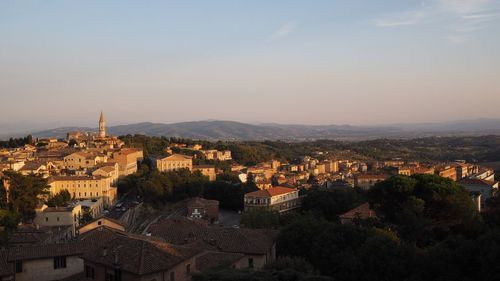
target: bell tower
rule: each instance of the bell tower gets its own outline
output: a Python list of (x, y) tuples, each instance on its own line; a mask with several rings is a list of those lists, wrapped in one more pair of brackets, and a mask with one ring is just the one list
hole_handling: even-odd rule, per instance
[(106, 136), (105, 123), (104, 118), (102, 110), (101, 112), (99, 122), (99, 137), (101, 138), (105, 138)]

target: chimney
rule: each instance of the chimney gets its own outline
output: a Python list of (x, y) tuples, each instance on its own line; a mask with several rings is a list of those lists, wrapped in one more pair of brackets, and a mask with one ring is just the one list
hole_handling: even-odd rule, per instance
[(107, 247), (104, 247), (102, 250), (102, 256), (105, 257), (107, 256)]

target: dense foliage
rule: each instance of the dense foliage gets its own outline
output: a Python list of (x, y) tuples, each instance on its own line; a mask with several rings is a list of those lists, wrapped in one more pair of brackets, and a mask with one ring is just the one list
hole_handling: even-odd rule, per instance
[(10, 138), (10, 139), (6, 141), (1, 141), (0, 139), (0, 148), (14, 148), (21, 147), (27, 144), (33, 144), (33, 137), (30, 135), (27, 136), (23, 138)]
[(307, 193), (307, 196), (304, 197), (302, 201), (302, 210), (306, 212), (311, 212), (315, 217), (319, 217), (334, 221), (338, 221), (338, 215), (346, 212), (356, 207), (364, 202), (366, 202), (362, 190), (354, 189), (347, 187), (337, 188), (330, 190), (313, 190)]
[(9, 190), (9, 195), (8, 210), (15, 213), (23, 222), (29, 222), (35, 217), (35, 209), (40, 202), (41, 196), (48, 195), (48, 187), (47, 180), (40, 176), (30, 175), (25, 176), (15, 172), (10, 171), (4, 172), (4, 176), (8, 179), (10, 185)]
[(71, 194), (67, 191), (69, 190), (62, 190), (62, 191), (55, 195), (50, 197), (47, 201), (47, 205), (50, 207), (62, 207), (67, 206), (68, 203), (71, 199)]
[(277, 250), (279, 255), (303, 258), (323, 274), (342, 281), (369, 280), (496, 280), (500, 270), (495, 260), (500, 257), (500, 201), (496, 196), (488, 202), (488, 207), (484, 213), (480, 214), (476, 211), (468, 192), (462, 187), (447, 179), (432, 175), (416, 175), (411, 177), (396, 176), (378, 184), (370, 190), (366, 197), (377, 213), (378, 219), (377, 223), (366, 223), (361, 220), (349, 225), (339, 225), (334, 211), (330, 214), (324, 210), (330, 200), (333, 209), (348, 205), (349, 201), (354, 205), (359, 204), (358, 198), (346, 196), (338, 202), (328, 199), (330, 191), (309, 192), (314, 195), (306, 199), (310, 207), (281, 229)]

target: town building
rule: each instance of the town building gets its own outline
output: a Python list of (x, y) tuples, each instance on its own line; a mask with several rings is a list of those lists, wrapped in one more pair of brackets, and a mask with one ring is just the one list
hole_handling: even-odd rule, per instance
[(267, 229), (233, 228), (214, 226), (207, 226), (207, 224), (199, 221), (181, 217), (174, 217), (162, 220), (150, 226), (149, 231), (152, 236), (163, 238), (167, 243), (184, 246), (195, 245), (209, 252), (216, 252), (233, 255), (236, 254), (242, 255), (236, 261), (235, 268), (242, 268), (259, 269), (276, 259), (276, 243), (278, 231)]
[(118, 163), (119, 172), (119, 176), (125, 176), (137, 172), (138, 168), (137, 163), (143, 160), (143, 151), (139, 149), (133, 148), (123, 148), (113, 153), (112, 157), (115, 162)]
[(191, 171), (192, 171), (193, 167), (192, 162), (192, 157), (186, 155), (178, 154), (173, 154), (173, 155), (165, 157), (166, 158), (158, 159), (156, 161), (156, 165), (157, 169), (161, 172), (165, 172), (177, 170), (182, 169), (187, 169)]
[(300, 208), (301, 203), (299, 195), (299, 190), (285, 187), (273, 187), (268, 189), (251, 192), (244, 195), (244, 208), (245, 212), (257, 209), (269, 209), (274, 210), (280, 213), (285, 213), (291, 211), (295, 209)]
[(80, 224), (80, 220), (82, 216), (82, 210), (81, 205), (77, 204), (77, 205), (66, 207), (49, 207), (44, 205), (39, 209), (36, 210), (36, 215), (34, 221), (35, 225), (44, 226), (54, 227), (69, 228), (69, 232), (66, 238), (69, 239), (76, 236), (76, 231)]
[(216, 200), (208, 200), (200, 197), (196, 197), (187, 203), (187, 216), (191, 218), (198, 219), (202, 219), (207, 221), (212, 224), (218, 222), (219, 218), (219, 202)]
[(387, 175), (371, 174), (356, 174), (354, 178), (354, 185), (362, 189), (367, 190), (369, 189), (377, 183), (383, 181), (389, 177)]
[(481, 205), (479, 207), (484, 208), (485, 202), (493, 196), (498, 190), (499, 186), (499, 182), (492, 181), (474, 178), (465, 178), (458, 181), (458, 183), (466, 188), (470, 192), (476, 193), (480, 193), (480, 199)]
[(209, 181), (215, 181), (216, 179), (216, 171), (215, 166), (211, 165), (195, 165), (197, 166), (193, 166), (193, 171), (200, 171), (202, 175), (208, 177)]
[(376, 218), (376, 214), (374, 210), (371, 209), (369, 203), (365, 203), (343, 214), (339, 215), (340, 220), (342, 225), (343, 224), (351, 224), (357, 220), (357, 219), (361, 219)]
[(85, 175), (81, 176), (51, 176), (48, 181), (50, 186), (50, 194), (54, 195), (66, 189), (71, 195), (73, 199), (90, 199), (102, 197), (105, 206), (110, 206), (115, 202), (117, 193), (116, 187), (112, 187), (110, 178), (99, 176), (91, 176)]

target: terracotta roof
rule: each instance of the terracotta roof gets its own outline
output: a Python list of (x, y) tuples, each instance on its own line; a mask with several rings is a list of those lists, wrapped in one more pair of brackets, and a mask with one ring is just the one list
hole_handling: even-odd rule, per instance
[(39, 169), (42, 166), (46, 164), (46, 163), (39, 161), (27, 161), (29, 162), (25, 162), (25, 165), (19, 170), (22, 171), (31, 171)]
[(208, 252), (196, 258), (196, 270), (202, 272), (206, 271), (213, 268), (218, 267), (216, 266), (230, 265), (236, 262), (245, 256), (244, 254), (234, 253), (210, 252)]
[(122, 149), (118, 151), (117, 150), (117, 154), (126, 155), (135, 153), (139, 152), (143, 152), (142, 151), (141, 149), (133, 148), (124, 148)]
[(386, 175), (381, 175), (365, 174), (359, 174), (355, 176), (358, 179), (375, 179), (384, 180), (388, 178), (388, 176)]
[(21, 247), (11, 247), (9, 250), (8, 261), (24, 260), (31, 260), (44, 258), (48, 258), (60, 256), (74, 256), (83, 254), (83, 249), (79, 243), (73, 242), (68, 243), (52, 244), (37, 245), (33, 245)]
[(95, 180), (100, 180), (105, 178), (107, 177), (99, 176), (91, 176), (86, 175), (82, 176), (51, 176), (48, 181), (50, 182), (59, 181), (76, 181)]
[(343, 214), (342, 214), (338, 216), (342, 219), (369, 218), (376, 217), (376, 215), (374, 211), (370, 208), (369, 203), (365, 203), (361, 205)]
[(496, 183), (497, 182), (486, 180), (474, 178), (465, 178), (458, 181), (459, 184), (472, 185), (482, 185), (491, 187), (495, 185)]
[(260, 197), (271, 197), (280, 195), (290, 193), (297, 191), (296, 189), (278, 186), (279, 187), (273, 187), (265, 190), (261, 190), (245, 194), (245, 196)]
[(144, 238), (126, 236), (122, 236), (114, 239), (94, 251), (90, 251), (83, 256), (84, 259), (92, 262), (109, 266), (119, 266), (122, 270), (139, 275), (143, 275), (168, 270), (180, 263), (200, 253), (200, 250), (186, 247), (172, 245), (162, 242), (151, 241)]
[(233, 253), (258, 254), (267, 254), (274, 244), (279, 231), (266, 229), (231, 228), (217, 227), (210, 227), (197, 221), (186, 219), (188, 218), (169, 218), (152, 225), (149, 229), (152, 235), (163, 238), (170, 243), (180, 245), (184, 245), (198, 241), (202, 247), (208, 250), (214, 250)]
[(35, 226), (31, 225), (23, 225), (18, 227), (15, 231), (9, 234), (9, 240), (8, 238), (9, 245), (15, 245), (38, 244), (45, 244), (51, 241), (53, 236), (57, 236), (58, 234), (67, 230), (67, 228), (59, 227), (48, 227), (48, 226), (36, 228)]
[(165, 161), (169, 161), (184, 160), (188, 160), (193, 158), (190, 156), (179, 154), (175, 154), (166, 157), (159, 160)]

